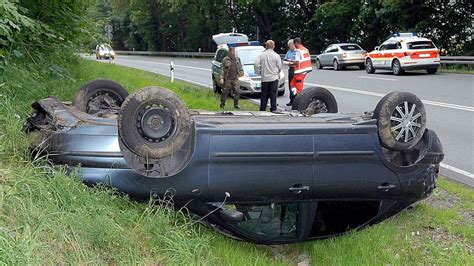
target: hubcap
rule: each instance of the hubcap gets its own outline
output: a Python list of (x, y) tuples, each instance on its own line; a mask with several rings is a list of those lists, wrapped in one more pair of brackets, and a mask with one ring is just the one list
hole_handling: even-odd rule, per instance
[(171, 114), (170, 110), (162, 106), (154, 105), (152, 106), (148, 106), (141, 110), (138, 115), (136, 120), (139, 133), (147, 140), (151, 142), (160, 142), (165, 140), (169, 138), (173, 133), (175, 129), (175, 120)]
[(417, 108), (415, 104), (410, 104), (406, 101), (397, 106), (393, 112), (391, 118), (391, 128), (392, 136), (398, 141), (404, 142), (408, 142), (417, 136), (420, 130), (421, 126), (421, 117), (422, 115)]

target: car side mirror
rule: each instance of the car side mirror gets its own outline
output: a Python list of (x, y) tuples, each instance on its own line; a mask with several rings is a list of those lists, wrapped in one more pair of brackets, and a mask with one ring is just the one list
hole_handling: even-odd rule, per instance
[(378, 51), (379, 50), (379, 46), (377, 46), (373, 49), (376, 50)]
[(240, 222), (244, 220), (244, 216), (242, 212), (233, 210), (224, 209), (220, 209), (219, 212), (220, 217), (226, 221), (229, 222)]
[(324, 51), (320, 51), (320, 54), (324, 54)]

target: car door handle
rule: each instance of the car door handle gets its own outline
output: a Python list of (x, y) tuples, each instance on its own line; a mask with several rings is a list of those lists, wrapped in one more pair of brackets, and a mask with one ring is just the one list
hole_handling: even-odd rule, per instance
[(396, 185), (385, 183), (384, 183), (376, 188), (379, 190), (382, 190), (386, 192), (388, 191), (396, 188)]
[(291, 191), (295, 193), (295, 194), (299, 194), (303, 192), (304, 191), (309, 191), (310, 189), (310, 187), (308, 186), (296, 185), (294, 186), (289, 188), (289, 191)]

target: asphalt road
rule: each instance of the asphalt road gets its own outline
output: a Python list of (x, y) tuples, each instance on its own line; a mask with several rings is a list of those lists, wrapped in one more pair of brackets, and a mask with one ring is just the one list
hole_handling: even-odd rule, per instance
[[(446, 155), (442, 165), (442, 174), (458, 181), (474, 186), (474, 75), (454, 74), (443, 74), (429, 75), (424, 72), (418, 72), (408, 73), (403, 76), (393, 76), (389, 71), (379, 71), (370, 75), (356, 68), (339, 71), (333, 71), (331, 67), (323, 70), (315, 70), (306, 77), (305, 86), (319, 85), (328, 88), (335, 96), (338, 102), (340, 113), (357, 113), (373, 110), (381, 97), (394, 90), (412, 92), (423, 100), (427, 113), (427, 127), (436, 131), (443, 144)], [(138, 56), (121, 56), (116, 57), (115, 63), (166, 75), (170, 74), (169, 67), (170, 61), (174, 62), (176, 78), (192, 82), (207, 87), (212, 87), (211, 72), (211, 59), (177, 58)], [(283, 109), (288, 101), (288, 90), (284, 96), (278, 97), (278, 105)]]

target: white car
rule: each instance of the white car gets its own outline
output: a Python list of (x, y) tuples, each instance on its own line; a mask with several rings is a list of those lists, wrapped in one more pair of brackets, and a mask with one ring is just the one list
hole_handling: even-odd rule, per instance
[(428, 74), (435, 74), (440, 64), (439, 50), (432, 41), (426, 38), (419, 37), (414, 33), (398, 33), (375, 48), (375, 50), (367, 54), (365, 61), (366, 71), (370, 74), (374, 73), (376, 69), (392, 70), (394, 75), (401, 75), (407, 70), (412, 70), (419, 69), (426, 70)]

